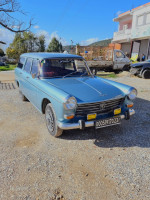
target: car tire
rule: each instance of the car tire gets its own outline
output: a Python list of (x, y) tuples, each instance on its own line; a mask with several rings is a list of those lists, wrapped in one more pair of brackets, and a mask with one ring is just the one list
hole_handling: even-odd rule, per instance
[(120, 72), (122, 71), (118, 70), (113, 72), (116, 74), (122, 73)]
[(131, 67), (127, 65), (123, 67), (122, 71), (130, 71)]
[(55, 137), (59, 137), (61, 134), (62, 136), (63, 130), (61, 129), (57, 126), (57, 122), (56, 115), (51, 103), (50, 103), (48, 104), (47, 105), (45, 109), (45, 115), (46, 125), (48, 130), (51, 135)]
[(144, 70), (142, 74), (142, 78), (146, 79), (150, 79), (150, 70), (146, 70), (148, 69)]
[(19, 89), (19, 93), (22, 101), (28, 101), (28, 100)]

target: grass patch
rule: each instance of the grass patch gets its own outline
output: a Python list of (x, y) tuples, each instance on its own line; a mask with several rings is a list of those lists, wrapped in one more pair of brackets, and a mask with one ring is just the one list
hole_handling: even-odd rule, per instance
[(109, 73), (101, 72), (103, 73), (98, 73), (97, 76), (104, 78), (117, 78), (117, 75), (114, 73)]
[(0, 71), (5, 71), (14, 70), (16, 67), (17, 66), (13, 64), (9, 64), (5, 66), (0, 66)]

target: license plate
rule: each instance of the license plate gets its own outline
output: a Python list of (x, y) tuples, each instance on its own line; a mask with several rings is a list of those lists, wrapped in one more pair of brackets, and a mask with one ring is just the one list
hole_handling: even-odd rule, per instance
[(122, 123), (121, 122), (121, 118), (119, 117), (112, 117), (114, 118), (109, 118), (101, 120), (96, 121), (95, 123), (95, 127), (96, 129), (105, 127), (114, 125)]
[(118, 108), (114, 110), (114, 115), (117, 115), (121, 113), (121, 108)]
[(97, 119), (96, 118), (97, 115), (95, 114), (88, 114), (87, 116), (87, 120)]

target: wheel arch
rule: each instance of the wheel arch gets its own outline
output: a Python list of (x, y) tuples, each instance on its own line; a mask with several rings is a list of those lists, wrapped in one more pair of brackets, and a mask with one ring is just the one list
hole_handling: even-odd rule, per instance
[(16, 80), (16, 83), (19, 88), (19, 82), (20, 81)]
[(45, 109), (48, 103), (52, 103), (51, 102), (48, 98), (44, 98), (42, 101), (41, 108), (42, 114), (45, 114)]
[(150, 67), (142, 67), (141, 74), (146, 70), (150, 70)]

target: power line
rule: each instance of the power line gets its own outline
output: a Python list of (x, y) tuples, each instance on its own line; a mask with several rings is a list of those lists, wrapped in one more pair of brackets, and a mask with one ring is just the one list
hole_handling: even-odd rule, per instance
[(66, 15), (69, 10), (70, 6), (71, 7), (74, 0), (68, 0), (66, 4), (65, 5), (64, 9), (56, 22), (54, 30), (56, 30), (56, 28), (59, 27), (57, 26), (61, 24)]

